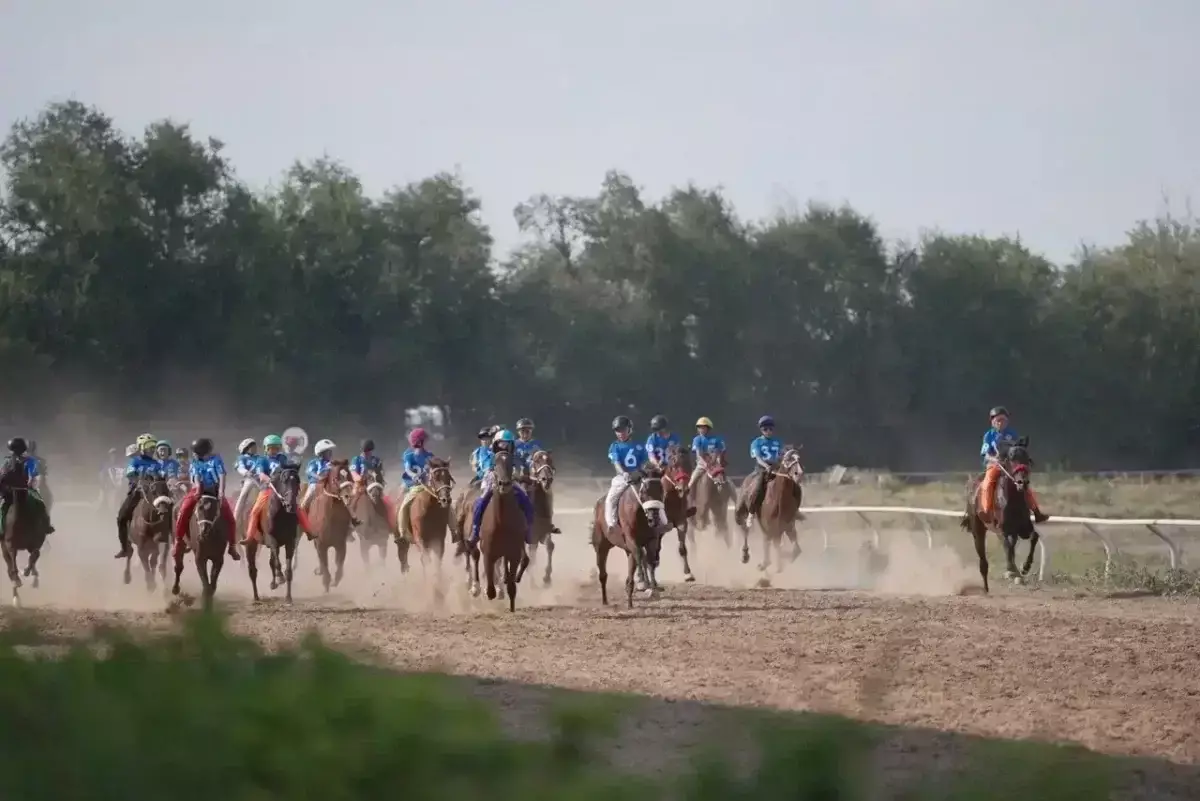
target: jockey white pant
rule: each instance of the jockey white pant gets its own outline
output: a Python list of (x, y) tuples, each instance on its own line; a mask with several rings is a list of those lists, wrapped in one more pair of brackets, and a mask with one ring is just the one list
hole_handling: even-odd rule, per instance
[(629, 478), (626, 474), (622, 473), (614, 476), (605, 500), (605, 523), (611, 529), (617, 525), (620, 500), (623, 493), (629, 486)]
[(259, 492), (260, 487), (256, 481), (247, 478), (243, 480), (242, 486), (235, 504), (234, 513), (235, 520), (241, 520), (241, 512), (248, 502), (252, 502)]
[(317, 488), (317, 484), (315, 482), (309, 484), (302, 500), (302, 506), (307, 512), (307, 508), (316, 492)]
[(705, 467), (702, 463), (694, 469), (689, 480), (688, 487), (689, 491), (693, 487), (696, 482), (705, 472)]

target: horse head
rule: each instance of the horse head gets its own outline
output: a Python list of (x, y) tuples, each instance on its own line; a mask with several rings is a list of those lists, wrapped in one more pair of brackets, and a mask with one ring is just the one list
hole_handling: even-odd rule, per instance
[(799, 486), (802, 482), (804, 472), (800, 458), (800, 452), (804, 446), (787, 445), (784, 449), (778, 468), (778, 473), (787, 477)]
[(450, 471), (450, 464), (449, 459), (434, 458), (429, 462), (426, 477), (426, 487), (437, 499), (440, 505), (444, 507), (450, 506), (454, 481)]
[(278, 467), (271, 477), (271, 485), (275, 495), (284, 511), (288, 513), (295, 513), (297, 508), (297, 500), (299, 496), (300, 478), (299, 467), (292, 465), (286, 465)]
[(555, 475), (555, 469), (551, 452), (546, 450), (537, 450), (530, 459), (530, 474), (533, 481), (541, 486), (545, 491), (549, 491), (553, 483)]
[(363, 477), (366, 494), (372, 503), (379, 503), (383, 497), (384, 491), (384, 486), (378, 470), (374, 469), (368, 469)]
[(348, 460), (331, 460), (327, 471), (321, 481), (321, 487), (328, 495), (340, 501), (349, 508), (353, 487), (353, 482), (350, 475)]
[(514, 478), (512, 454), (506, 450), (499, 450), (494, 453), (492, 469), (495, 483), (494, 490), (497, 494), (507, 494), (512, 492)]
[(1033, 461), (1028, 451), (1029, 437), (1021, 437), (1007, 449), (1004, 459), (1007, 463), (1009, 474), (1017, 491), (1024, 492), (1029, 483), (1031, 470), (1033, 466)]
[(669, 484), (672, 491), (680, 495), (686, 495), (693, 466), (691, 462), (690, 453), (681, 446), (672, 444), (665, 452), (665, 461), (664, 480)]
[(221, 506), (221, 499), (214, 495), (203, 491), (197, 503), (194, 518), (201, 536), (205, 536), (210, 528), (214, 526), (220, 518)]
[(143, 498), (150, 506), (156, 519), (169, 514), (174, 504), (166, 478), (159, 476), (144, 476), (138, 480), (138, 489)]

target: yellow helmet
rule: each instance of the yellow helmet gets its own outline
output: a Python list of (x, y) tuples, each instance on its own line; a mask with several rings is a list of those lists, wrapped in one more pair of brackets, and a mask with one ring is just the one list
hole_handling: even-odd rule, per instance
[(695, 426), (698, 427), (704, 426), (705, 427), (713, 428), (713, 424), (710, 418), (702, 416), (696, 421)]

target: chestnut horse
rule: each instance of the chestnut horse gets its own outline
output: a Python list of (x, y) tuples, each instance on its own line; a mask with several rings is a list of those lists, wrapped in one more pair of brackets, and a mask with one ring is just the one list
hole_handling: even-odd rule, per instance
[[(348, 541), (353, 523), (350, 508), (353, 484), (350, 479), (347, 460), (335, 460), (330, 462), (327, 472), (318, 480), (316, 492), (308, 511), (309, 531), (313, 536), (319, 564), (317, 571), (321, 577), (325, 592), (329, 592), (331, 586), (338, 586), (343, 578)], [(335, 573), (331, 578), (329, 564), (329, 550), (334, 551)]]
[(439, 583), (444, 559), (447, 535), (451, 522), (452, 489), (455, 483), (450, 471), (450, 460), (434, 457), (429, 462), (418, 494), (408, 507), (409, 521), (398, 521), (398, 531), (409, 531), (411, 539), (405, 540), (397, 532), (397, 541), (403, 570), (407, 570), (407, 555), (410, 545), (416, 547), (420, 554), (422, 569), (426, 569), (432, 556), (435, 560), (435, 569)]
[[(793, 547), (791, 562), (797, 558), (801, 551), (795, 526), (797, 520), (801, 519), (799, 511), (802, 499), (802, 480), (804, 471), (800, 462), (800, 448), (788, 444), (784, 449), (778, 466), (768, 475), (760, 479), (768, 481), (763, 501), (757, 517), (757, 523), (763, 535), (763, 559), (758, 569), (765, 571), (771, 563), (771, 551), (772, 545), (780, 558), (776, 563), (776, 573), (783, 570), (781, 544), (784, 533), (792, 541)], [(743, 524), (744, 538), (748, 528)]]
[(496, 584), (498, 569), (502, 567), (504, 588), (509, 600), (510, 612), (515, 611), (516, 587), (528, 565), (529, 560), (525, 550), (526, 518), (514, 493), (515, 487), (512, 464), (513, 455), (505, 450), (494, 454), (492, 473), (494, 482), (491, 498), (482, 514), (479, 543), (467, 545), (472, 570), (470, 592), (476, 597), (480, 592), (480, 575), (479, 566), (482, 558), (487, 579), (486, 596), (492, 601), (497, 595)]
[(538, 450), (530, 456), (528, 476), (520, 482), (529, 495), (534, 509), (534, 519), (530, 557), (530, 564), (535, 563), (539, 546), (545, 547), (547, 561), (543, 579), (543, 586), (551, 586), (552, 576), (553, 556), (555, 545), (551, 535), (554, 528), (553, 519), (553, 499), (551, 490), (555, 476), (555, 469), (551, 453), (546, 450)]
[(701, 462), (702, 471), (693, 483), (692, 488), (694, 503), (697, 513), (695, 524), (697, 531), (703, 531), (709, 527), (710, 523), (715, 526), (717, 535), (727, 547), (731, 545), (731, 540), (728, 519), (728, 509), (735, 493), (726, 473), (725, 456), (722, 452), (717, 456)]
[(355, 518), (361, 522), (356, 531), (364, 566), (369, 570), (371, 566), (371, 548), (378, 548), (381, 561), (386, 565), (386, 556), (388, 539), (397, 535), (394, 512), (385, 494), (385, 489), (382, 478), (376, 470), (368, 469), (363, 477), (362, 487), (357, 489), (352, 500), (351, 510)]
[[(146, 591), (151, 592), (157, 588), (155, 573), (159, 571), (165, 584), (168, 558), (175, 515), (175, 502), (171, 496), (167, 479), (160, 477), (143, 476), (138, 480), (135, 490), (140, 496), (130, 523), (130, 540), (137, 554), (144, 572)], [(123, 582), (128, 585), (132, 582), (131, 563), (133, 555), (132, 551), (125, 559)]]
[(594, 507), (592, 543), (594, 549), (603, 605), (608, 605), (607, 584), (607, 563), (609, 552), (616, 547), (626, 552), (628, 561), (628, 572), (626, 580), (627, 607), (632, 608), (635, 583), (640, 580), (646, 597), (652, 597), (654, 590), (648, 578), (648, 562), (651, 570), (659, 564), (662, 532), (665, 528), (663, 523), (657, 522), (664, 516), (663, 485), (661, 477), (645, 477), (636, 486), (632, 485), (622, 494), (618, 506), (617, 527), (610, 537), (605, 515), (605, 496), (600, 497)]

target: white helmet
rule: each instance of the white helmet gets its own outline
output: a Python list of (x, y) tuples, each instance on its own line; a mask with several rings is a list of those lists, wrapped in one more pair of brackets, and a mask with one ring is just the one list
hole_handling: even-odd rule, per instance
[(322, 439), (315, 444), (314, 453), (319, 456), (324, 453), (333, 451), (336, 446), (330, 439)]
[(131, 444), (126, 447), (125, 452), (126, 457), (132, 457), (138, 453), (140, 448), (135, 444)]
[(241, 454), (245, 452), (248, 447), (252, 446), (257, 444), (256, 440), (252, 438), (246, 438), (239, 443), (238, 449), (238, 453)]

